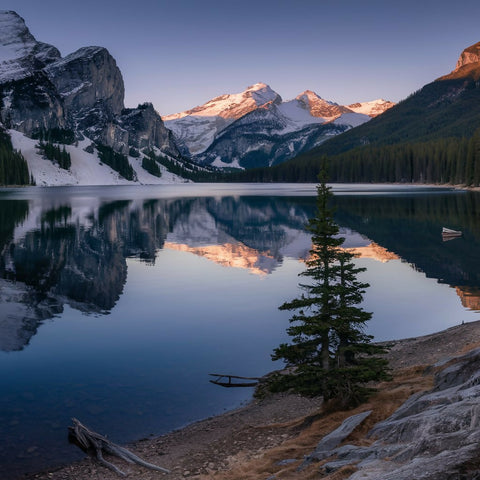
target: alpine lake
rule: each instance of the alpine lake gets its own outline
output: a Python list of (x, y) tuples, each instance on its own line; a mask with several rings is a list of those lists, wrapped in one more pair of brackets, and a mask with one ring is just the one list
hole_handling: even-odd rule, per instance
[[(279, 311), (277, 306), (300, 295), (298, 274), (304, 270), (310, 247), (310, 237), (303, 227), (315, 211), (315, 185), (186, 184), (158, 186), (75, 187), (0, 189), (0, 477), (5, 480), (81, 458), (84, 453), (68, 442), (68, 428), (73, 417), (115, 442), (124, 443), (170, 431), (195, 421), (239, 406), (251, 399), (253, 388), (223, 388), (209, 382), (209, 372), (258, 377), (283, 366), (269, 357), (275, 347), (285, 340), (291, 312)], [(340, 225), (345, 248), (355, 248), (357, 265), (368, 268), (360, 277), (371, 285), (365, 292), (363, 307), (374, 314), (366, 329), (378, 341), (423, 335), (480, 318), (480, 193), (421, 186), (375, 185), (333, 185), (336, 222)], [(441, 232), (443, 226), (462, 231), (463, 236), (444, 242)]]

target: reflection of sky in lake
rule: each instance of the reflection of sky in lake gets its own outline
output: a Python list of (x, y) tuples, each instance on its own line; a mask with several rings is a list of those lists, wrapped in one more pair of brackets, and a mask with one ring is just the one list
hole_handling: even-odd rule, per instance
[(357, 264), (368, 269), (360, 278), (365, 279), (370, 285), (365, 294), (363, 307), (367, 311), (373, 312), (373, 316), (368, 325), (368, 332), (374, 335), (376, 340), (398, 339), (428, 334), (465, 322), (479, 320), (480, 314), (463, 308), (455, 290), (447, 285), (438, 283), (436, 279), (427, 278), (424, 273), (415, 270), (409, 265), (398, 260), (394, 260), (384, 263), (369, 259), (357, 259)]

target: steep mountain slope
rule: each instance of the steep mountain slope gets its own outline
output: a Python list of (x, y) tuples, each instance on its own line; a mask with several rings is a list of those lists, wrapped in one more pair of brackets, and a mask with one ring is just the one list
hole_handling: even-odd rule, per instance
[(367, 123), (328, 141), (299, 159), (314, 159), (323, 154), (334, 155), (364, 145), (376, 146), (396, 144), (404, 142), (417, 142), (448, 137), (470, 137), (480, 125), (480, 42), (463, 51), (456, 67), (451, 73), (427, 85), (381, 115)]
[(128, 180), (120, 175), (116, 170), (101, 161), (98, 151), (94, 148), (90, 148), (92, 144), (90, 140), (86, 138), (73, 145), (65, 145), (65, 149), (71, 159), (71, 165), (68, 170), (61, 168), (56, 164), (46, 159), (37, 147), (39, 141), (29, 138), (16, 130), (10, 130), (9, 132), (13, 146), (16, 150), (21, 152), (27, 161), (29, 170), (34, 179), (37, 186), (86, 185), (125, 185), (134, 183), (141, 184), (160, 184), (186, 182), (183, 178), (170, 172), (165, 166), (159, 165), (161, 176), (159, 177), (151, 174), (142, 167), (142, 159), (129, 156), (128, 161), (134, 172), (134, 180)]
[[(123, 78), (115, 60), (105, 48), (96, 46), (84, 47), (63, 58), (55, 47), (37, 41), (29, 31), (23, 19), (14, 11), (0, 11), (0, 124), (14, 132), (19, 132), (31, 138), (41, 138), (51, 142), (64, 141), (55, 137), (70, 138), (66, 143), (82, 142), (94, 150), (96, 145), (108, 146), (114, 151), (125, 156), (124, 163), (136, 170), (135, 164), (139, 162), (140, 174), (132, 173), (130, 181), (139, 181), (140, 177), (149, 182), (158, 183), (162, 168), (150, 165), (157, 159), (148, 159), (153, 175), (141, 171), (144, 167), (142, 150), (177, 159), (182, 162), (177, 146), (170, 131), (166, 129), (160, 116), (148, 102), (135, 109), (125, 109)], [(91, 177), (78, 172), (74, 175), (72, 169), (62, 172), (59, 166), (55, 162), (47, 170), (53, 170), (51, 181), (43, 175), (37, 180), (42, 184), (57, 184), (62, 181), (69, 183), (81, 183)], [(35, 181), (39, 170), (35, 167), (40, 151), (30, 148), (28, 139), (23, 140), (15, 134), (14, 143), (16, 148), (26, 147), (27, 157)], [(97, 165), (99, 160), (96, 154), (90, 157), (73, 145), (69, 149), (76, 159), (89, 159)], [(94, 179), (116, 183), (107, 170)], [(117, 170), (114, 161), (110, 166)], [(126, 156), (131, 153), (130, 160)]]
[(310, 90), (301, 93), (294, 99), (286, 102), (266, 84), (259, 83), (247, 88), (243, 93), (219, 96), (203, 105), (184, 112), (163, 117), (165, 123), (174, 133), (175, 137), (185, 153), (191, 154), (198, 163), (224, 167), (248, 168), (262, 166), (270, 166), (284, 161), (323, 142), (330, 137), (365, 122), (383, 110), (390, 108), (392, 104), (382, 100), (355, 105), (353, 109), (323, 99)]
[[(347, 125), (331, 122), (327, 123), (320, 119), (316, 122), (303, 122), (297, 117), (292, 118), (285, 115), (285, 109), (281, 108), (284, 104), (278, 107), (273, 105), (255, 110), (237, 120), (220, 133), (205, 152), (195, 157), (198, 162), (220, 167), (252, 168), (262, 166), (271, 166), (282, 162), (298, 153), (309, 150), (332, 136), (337, 135), (351, 127)], [(364, 121), (369, 120), (367, 116)]]

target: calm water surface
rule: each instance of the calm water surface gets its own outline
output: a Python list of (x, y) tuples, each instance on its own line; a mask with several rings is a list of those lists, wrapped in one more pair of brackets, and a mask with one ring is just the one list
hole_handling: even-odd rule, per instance
[[(183, 185), (151, 187), (96, 187), (0, 189), (0, 468), (2, 480), (18, 478), (21, 474), (82, 457), (81, 452), (67, 443), (67, 428), (73, 417), (120, 443), (165, 432), (241, 404), (250, 398), (252, 389), (223, 389), (208, 382), (208, 372), (221, 372), (256, 377), (281, 366), (270, 361), (270, 352), (285, 339), (290, 312), (280, 312), (277, 307), (298, 294), (298, 277), (311, 244), (303, 228), (315, 207), (315, 185)], [(368, 331), (380, 340), (421, 335), (480, 318), (480, 195), (443, 189), (361, 185), (338, 185), (334, 187), (337, 216), (347, 247), (358, 249), (358, 264), (368, 269), (363, 278), (371, 284), (365, 296), (365, 309), (375, 312)], [(443, 225), (464, 231), (463, 237), (443, 243), (440, 232)]]

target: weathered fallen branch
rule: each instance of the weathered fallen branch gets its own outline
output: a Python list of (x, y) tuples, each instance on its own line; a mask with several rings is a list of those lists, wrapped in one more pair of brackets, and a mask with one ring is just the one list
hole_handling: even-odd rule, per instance
[(150, 469), (166, 473), (171, 473), (168, 469), (149, 463), (145, 461), (127, 449), (116, 444), (110, 441), (105, 437), (97, 433), (90, 430), (82, 424), (77, 419), (73, 418), (73, 426), (69, 427), (69, 438), (71, 442), (76, 444), (84, 451), (90, 455), (94, 455), (101, 464), (120, 475), (124, 477), (128, 475), (103, 457), (104, 453), (116, 456), (131, 464), (135, 463)]

